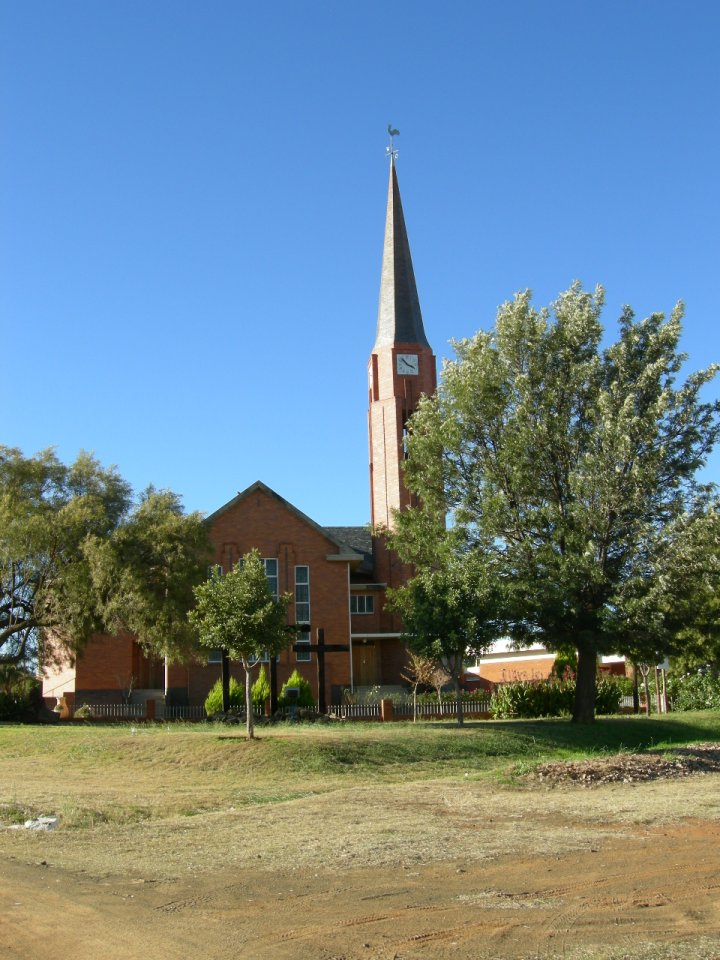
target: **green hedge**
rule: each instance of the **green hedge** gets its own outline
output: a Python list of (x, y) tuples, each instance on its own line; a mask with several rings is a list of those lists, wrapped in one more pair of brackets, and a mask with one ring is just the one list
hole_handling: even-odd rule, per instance
[(672, 702), (673, 709), (682, 711), (707, 709), (720, 710), (720, 678), (707, 674), (699, 674), (695, 673), (677, 677), (671, 676), (669, 682), (669, 691)]
[[(549, 679), (538, 681), (520, 681), (499, 685), (491, 696), (490, 707), (491, 714), (498, 719), (552, 717), (570, 715), (574, 705), (576, 684), (574, 679), (560, 680)], [(596, 682), (596, 713), (601, 714), (612, 714), (618, 712), (622, 695), (621, 685), (612, 680), (601, 678)]]

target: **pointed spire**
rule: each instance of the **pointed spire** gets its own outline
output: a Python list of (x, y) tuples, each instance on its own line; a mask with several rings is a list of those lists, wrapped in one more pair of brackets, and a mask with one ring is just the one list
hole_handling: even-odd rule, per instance
[(424, 330), (395, 168), (394, 155), (390, 152), (390, 172), (377, 330), (375, 347), (397, 343), (414, 343), (429, 346)]

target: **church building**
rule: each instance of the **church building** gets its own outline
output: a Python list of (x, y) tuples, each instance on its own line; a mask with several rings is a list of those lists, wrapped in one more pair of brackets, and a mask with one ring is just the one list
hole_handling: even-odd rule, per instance
[[(296, 668), (311, 682), (317, 702), (338, 703), (345, 689), (359, 692), (370, 687), (406, 685), (401, 675), (407, 660), (398, 619), (385, 608), (386, 588), (402, 585), (408, 571), (386, 545), (381, 529), (393, 527), (393, 511), (405, 509), (411, 500), (402, 478), (407, 422), (422, 395), (436, 390), (436, 360), (425, 334), (398, 185), (394, 154), (390, 149), (390, 171), (376, 339), (368, 363), (368, 411), (371, 527), (322, 527), (259, 480), (208, 516), (207, 522), (214, 551), (213, 563), (227, 570), (252, 548), (259, 549), (272, 591), (292, 594), (291, 621), (301, 627), (296, 643), (271, 665), (279, 688)], [(131, 688), (134, 701), (153, 700), (169, 706), (201, 705), (220, 674), (221, 651), (204, 662), (177, 664), (149, 660), (131, 636), (95, 636), (75, 663), (47, 668), (42, 691), (47, 699), (64, 697), (68, 705), (121, 702)], [(320, 653), (322, 670), (318, 670), (318, 627), (327, 650)], [(243, 668), (232, 664), (231, 673), (241, 679)]]

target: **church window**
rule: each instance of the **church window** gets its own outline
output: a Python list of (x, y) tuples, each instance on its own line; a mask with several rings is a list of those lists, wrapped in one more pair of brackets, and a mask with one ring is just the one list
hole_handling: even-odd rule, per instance
[(374, 599), (373, 595), (355, 594), (350, 595), (350, 607), (351, 613), (364, 614), (370, 614), (374, 613)]
[(263, 563), (265, 568), (265, 572), (269, 589), (276, 601), (278, 598), (278, 563), (277, 559), (271, 558), (264, 558)]
[[(301, 630), (295, 643), (302, 644), (310, 644), (310, 598), (309, 565), (295, 566), (295, 622), (299, 625), (307, 625), (307, 629)], [(296, 658), (298, 662), (308, 662), (311, 658), (310, 651), (296, 651)]]

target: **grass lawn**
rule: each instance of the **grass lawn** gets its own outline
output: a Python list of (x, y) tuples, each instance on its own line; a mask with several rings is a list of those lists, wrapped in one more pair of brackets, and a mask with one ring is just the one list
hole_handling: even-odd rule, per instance
[(511, 786), (541, 761), (578, 758), (599, 753), (634, 752), (720, 739), (720, 713), (698, 712), (656, 717), (603, 718), (590, 725), (576, 725), (564, 720), (471, 722), (461, 729), (448, 723), (362, 723), (343, 725), (284, 725), (260, 729), (257, 741), (246, 741), (241, 731), (210, 724), (60, 725), (51, 727), (0, 725), (0, 822), (59, 811), (67, 827), (108, 823), (128, 823), (162, 817), (195, 814), (324, 794), (343, 787), (427, 781), (448, 778), (485, 779)]

